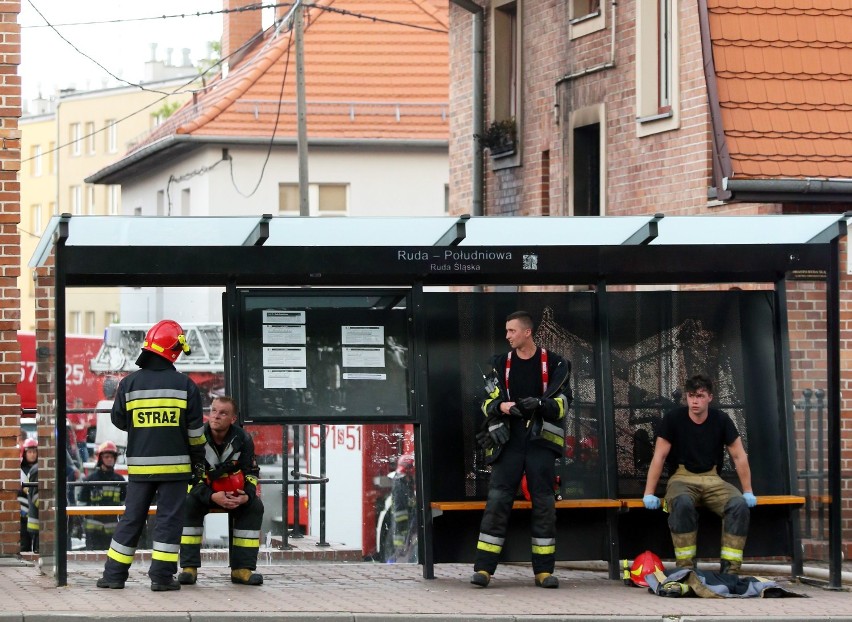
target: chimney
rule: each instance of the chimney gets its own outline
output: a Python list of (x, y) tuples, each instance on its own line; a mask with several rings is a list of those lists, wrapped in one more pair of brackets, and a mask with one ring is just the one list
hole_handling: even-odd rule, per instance
[(151, 55), (150, 62), (154, 62), (158, 59), (156, 57), (157, 47), (157, 43), (153, 42), (148, 45), (150, 45)]
[[(225, 9), (221, 52), (222, 58), (227, 58), (248, 41), (262, 30), (262, 15), (256, 0), (223, 0)], [(255, 9), (241, 11), (237, 9), (254, 5)]]
[(167, 48), (166, 49), (166, 55), (165, 66), (172, 66), (172, 60), (173, 48), (169, 47)]
[(182, 48), (182, 67), (191, 67), (192, 65), (190, 58), (191, 48)]

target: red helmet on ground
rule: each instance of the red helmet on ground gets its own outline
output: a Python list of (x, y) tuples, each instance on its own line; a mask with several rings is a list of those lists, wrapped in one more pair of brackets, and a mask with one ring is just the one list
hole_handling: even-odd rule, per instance
[(645, 577), (655, 572), (664, 570), (662, 562), (658, 556), (652, 552), (647, 550), (635, 558), (630, 569), (630, 579), (636, 586), (649, 587)]
[(162, 320), (153, 326), (146, 334), (142, 349), (161, 356), (174, 364), (181, 352), (189, 354), (191, 350), (181, 326), (173, 320)]
[(95, 453), (97, 464), (100, 465), (102, 461), (101, 456), (105, 453), (112, 453), (117, 460), (118, 454), (118, 449), (116, 444), (112, 441), (108, 440), (99, 445)]

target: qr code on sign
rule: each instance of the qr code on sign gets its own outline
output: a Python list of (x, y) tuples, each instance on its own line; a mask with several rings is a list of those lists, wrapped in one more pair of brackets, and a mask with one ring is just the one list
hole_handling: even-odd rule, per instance
[(537, 270), (538, 266), (538, 258), (537, 254), (524, 254), (523, 257), (523, 266), (522, 266), (524, 270)]

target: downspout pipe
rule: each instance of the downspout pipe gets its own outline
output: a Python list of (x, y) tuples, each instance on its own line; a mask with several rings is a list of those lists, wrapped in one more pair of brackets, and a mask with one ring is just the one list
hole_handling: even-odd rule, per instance
[(473, 60), (472, 74), (473, 90), (472, 113), (472, 143), (471, 147), (472, 157), (471, 177), (472, 187), (472, 216), (483, 216), (483, 195), (484, 181), (482, 148), (477, 137), (482, 134), (484, 123), (484, 8), (470, 0), (451, 0), (452, 3), (467, 11), (473, 15), (473, 29), (472, 38)]
[(818, 194), (843, 194), (852, 195), (852, 179), (805, 178), (799, 179), (745, 179), (739, 180), (724, 178), (722, 181), (723, 189), (734, 193), (741, 192), (787, 193), (811, 195)]

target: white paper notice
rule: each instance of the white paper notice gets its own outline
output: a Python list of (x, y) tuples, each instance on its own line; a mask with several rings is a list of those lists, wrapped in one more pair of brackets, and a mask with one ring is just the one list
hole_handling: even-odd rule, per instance
[(342, 339), (341, 343), (345, 345), (384, 345), (384, 326), (342, 326)]
[(264, 388), (271, 389), (290, 389), (288, 388), (298, 389), (307, 387), (306, 369), (264, 369)]
[(270, 310), (263, 310), (263, 324), (305, 324), (305, 311), (294, 311), (270, 309)]
[(273, 346), (271, 347), (263, 347), (263, 367), (306, 367), (306, 347), (285, 347)]
[(342, 367), (385, 367), (385, 349), (382, 347), (373, 348), (365, 347), (342, 347)]
[(279, 344), (302, 345), (306, 344), (306, 331), (304, 325), (263, 325), (263, 344)]
[(383, 373), (350, 372), (341, 374), (344, 380), (386, 380), (387, 375)]

